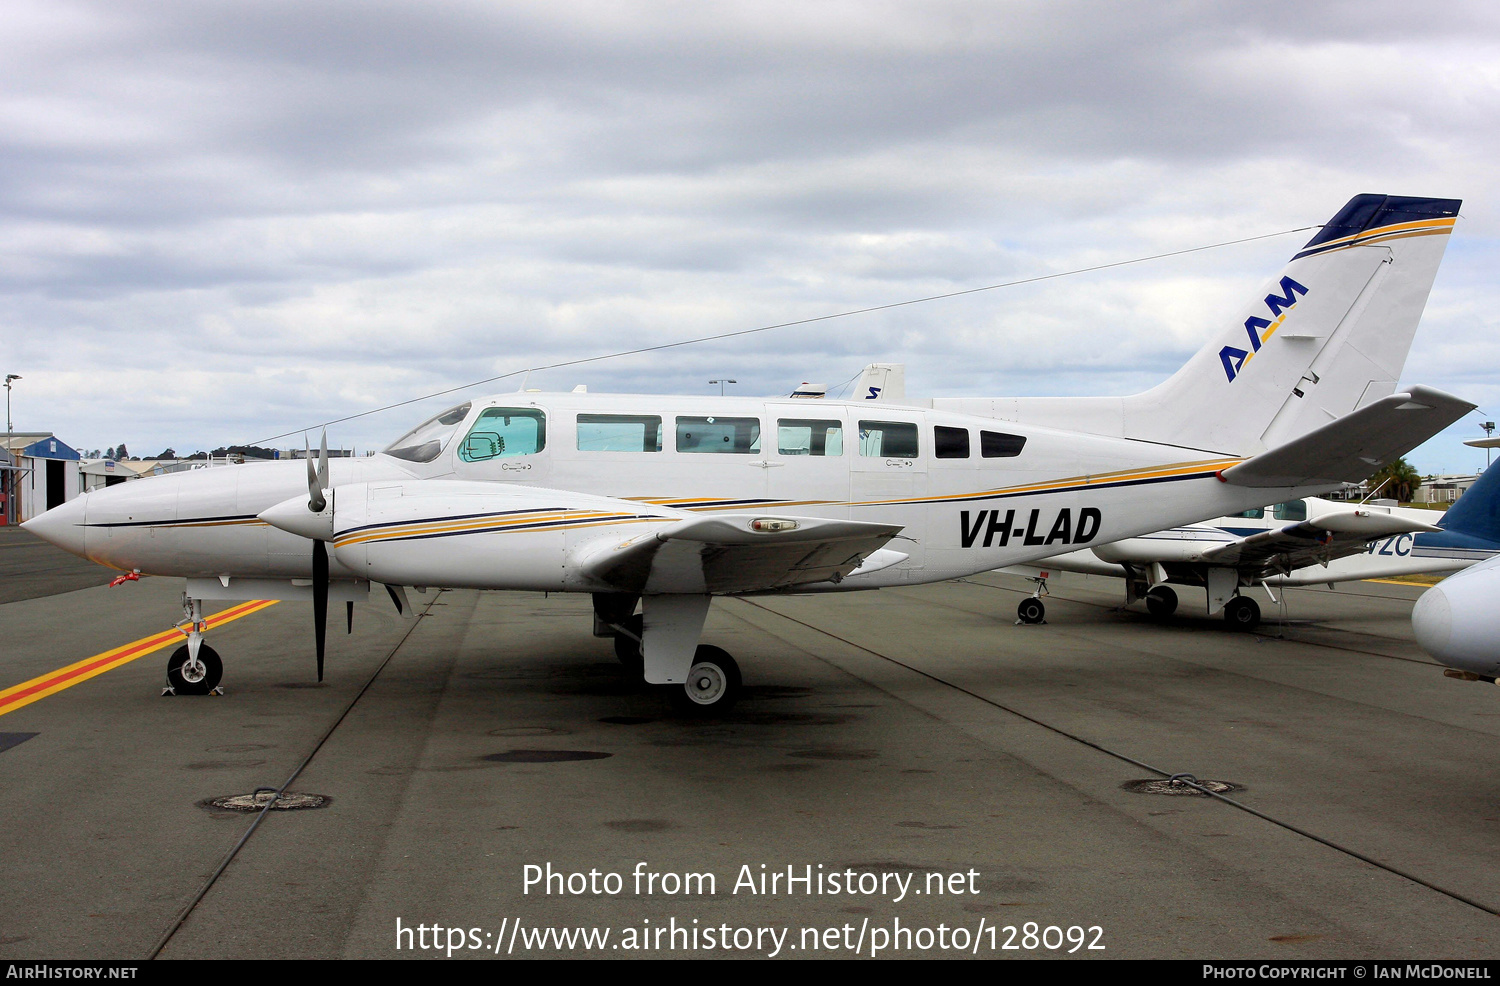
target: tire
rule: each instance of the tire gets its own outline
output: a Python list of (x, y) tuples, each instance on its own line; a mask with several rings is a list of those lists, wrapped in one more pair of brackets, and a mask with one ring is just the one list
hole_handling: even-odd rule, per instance
[(216, 651), (204, 642), (199, 648), (199, 660), (204, 667), (204, 675), (195, 679), (183, 671), (188, 662), (188, 646), (184, 644), (174, 651), (169, 660), (167, 670), (167, 681), (176, 695), (207, 695), (220, 684), (223, 670), (222, 662)]
[(672, 687), (673, 704), (681, 712), (693, 715), (719, 714), (730, 708), (738, 698), (742, 688), (742, 677), (737, 664), (729, 654), (720, 648), (708, 645), (699, 645), (696, 650), (693, 665), (688, 674), (688, 680), (682, 687)]
[(1045, 606), (1039, 598), (1028, 597), (1020, 602), (1017, 609), (1018, 619), (1025, 624), (1039, 624), (1043, 622), (1045, 615)]
[[(614, 647), (616, 656), (620, 663), (631, 670), (638, 671), (643, 669), (644, 663), (640, 640), (618, 632), (614, 636)], [(643, 616), (633, 615), (620, 622), (639, 638), (643, 633)]]
[(1232, 629), (1243, 631), (1253, 630), (1261, 622), (1261, 615), (1259, 606), (1254, 600), (1243, 596), (1235, 596), (1226, 605), (1224, 611), (1225, 620)]
[(1151, 615), (1158, 618), (1165, 618), (1171, 616), (1175, 611), (1178, 605), (1178, 597), (1174, 590), (1164, 585), (1155, 587), (1148, 591), (1145, 597), (1146, 606)]

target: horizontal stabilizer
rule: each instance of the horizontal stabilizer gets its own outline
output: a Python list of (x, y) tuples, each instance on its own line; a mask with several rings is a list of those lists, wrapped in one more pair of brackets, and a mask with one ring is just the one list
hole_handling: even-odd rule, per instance
[(1381, 400), (1335, 420), (1292, 441), (1262, 453), (1225, 470), (1220, 475), (1223, 481), (1244, 487), (1282, 488), (1359, 482), (1428, 439), (1475, 408), (1473, 404), (1437, 390), (1419, 386)]

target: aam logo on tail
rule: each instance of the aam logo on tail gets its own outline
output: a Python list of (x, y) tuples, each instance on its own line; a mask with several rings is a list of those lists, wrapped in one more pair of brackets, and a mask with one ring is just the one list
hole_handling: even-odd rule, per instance
[(1246, 319), (1244, 325), (1251, 347), (1249, 351), (1230, 346), (1223, 347), (1219, 355), (1228, 379), (1231, 383), (1252, 355), (1260, 350), (1263, 344), (1275, 331), (1285, 316), (1283, 312), (1292, 308), (1296, 303), (1298, 295), (1307, 295), (1308, 289), (1291, 278), (1285, 276), (1280, 279), (1281, 295), (1267, 295), (1264, 300), (1274, 321), (1254, 316)]

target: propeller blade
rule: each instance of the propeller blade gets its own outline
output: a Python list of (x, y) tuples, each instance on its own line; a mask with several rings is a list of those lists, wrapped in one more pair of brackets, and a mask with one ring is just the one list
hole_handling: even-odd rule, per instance
[(347, 624), (347, 633), (352, 635), (352, 625), (354, 613), (354, 602), (350, 600), (346, 602)]
[(304, 435), (305, 456), (307, 467), (308, 488), (310, 497), (308, 506), (311, 512), (320, 513), (326, 508), (326, 499), (323, 494), (324, 486), (321, 481), (310, 453), (310, 449)]
[(325, 428), (322, 433), (319, 461), (317, 471), (317, 479), (320, 489), (327, 489), (329, 485), (328, 442)]
[(313, 545), (313, 596), (318, 682), (323, 681), (329, 582), (329, 565), (326, 544), (320, 540), (314, 540)]

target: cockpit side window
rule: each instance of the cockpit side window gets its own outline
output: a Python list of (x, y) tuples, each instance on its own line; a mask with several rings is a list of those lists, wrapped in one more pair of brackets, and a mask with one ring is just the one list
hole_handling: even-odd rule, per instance
[(1264, 508), (1256, 507), (1231, 516), (1249, 519), (1264, 519)]
[(546, 425), (544, 412), (534, 408), (487, 408), (479, 416), (459, 447), (459, 458), (467, 463), (539, 453), (545, 447)]
[(471, 409), (471, 402), (465, 402), (425, 421), (383, 449), (382, 453), (410, 461), (425, 463), (436, 459), (459, 425), (464, 421)]

